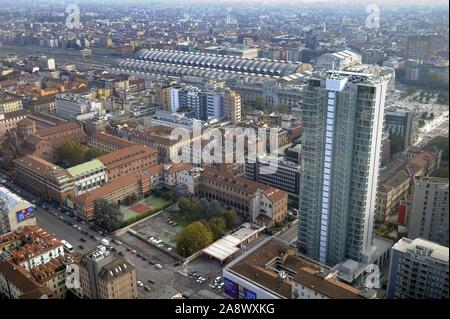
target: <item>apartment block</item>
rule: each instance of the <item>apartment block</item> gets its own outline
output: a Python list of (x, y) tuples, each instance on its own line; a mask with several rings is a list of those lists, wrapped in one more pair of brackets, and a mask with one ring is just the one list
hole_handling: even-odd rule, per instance
[(386, 297), (390, 299), (449, 299), (449, 248), (420, 238), (410, 239), (404, 237), (392, 247), (391, 252), (388, 283)]
[(80, 266), (80, 274), (82, 294), (84, 298), (95, 299), (137, 299), (138, 295), (136, 280), (136, 272), (135, 268), (132, 264), (120, 257), (115, 257), (103, 248), (102, 250), (96, 250), (87, 254), (81, 259)]
[(408, 218), (408, 238), (412, 239), (421, 238), (438, 243), (439, 244), (448, 247), (449, 243), (449, 182), (448, 178), (442, 178), (421, 176), (415, 178), (413, 188), (410, 214)]

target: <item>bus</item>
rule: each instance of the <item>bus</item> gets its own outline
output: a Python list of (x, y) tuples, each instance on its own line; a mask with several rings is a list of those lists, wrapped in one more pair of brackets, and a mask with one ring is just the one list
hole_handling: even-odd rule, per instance
[(63, 245), (64, 250), (68, 253), (72, 253), (74, 250), (73, 246), (71, 244), (64, 240), (61, 240), (61, 242)]

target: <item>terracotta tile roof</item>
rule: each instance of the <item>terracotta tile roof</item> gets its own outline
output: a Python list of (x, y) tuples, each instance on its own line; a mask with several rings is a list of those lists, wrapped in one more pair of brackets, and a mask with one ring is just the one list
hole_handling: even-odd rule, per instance
[(105, 133), (99, 132), (93, 134), (90, 138), (90, 139), (95, 140), (97, 140), (105, 142), (109, 144), (117, 146), (119, 148), (123, 148), (137, 144), (135, 143), (127, 140), (116, 136)]
[(62, 177), (71, 178), (71, 177), (66, 171), (59, 167), (39, 157), (32, 155), (28, 155), (17, 159), (13, 161), (15, 164), (20, 166), (25, 167), (29, 170), (31, 170), (41, 176), (55, 180)]
[(41, 298), (47, 294), (51, 298), (52, 292), (45, 286), (37, 283), (29, 277), (28, 273), (23, 267), (13, 264), (9, 261), (0, 262), (0, 274), (5, 277), (5, 278), (22, 292), (20, 299), (36, 299)]
[(42, 137), (45, 137), (70, 130), (76, 129), (81, 127), (80, 123), (74, 122), (69, 122), (47, 128), (42, 129), (37, 131), (37, 134)]
[(43, 283), (60, 274), (65, 272), (67, 264), (79, 264), (81, 257), (79, 253), (69, 254), (65, 253), (64, 256), (59, 256), (55, 258), (44, 264), (35, 267), (30, 271), (36, 281)]
[(146, 172), (151, 176), (164, 172), (164, 164), (158, 164), (160, 165), (156, 165), (147, 169)]
[(186, 170), (189, 171), (193, 169), (194, 167), (193, 165), (186, 163), (179, 163), (175, 164), (171, 164), (169, 168), (166, 171), (167, 174), (172, 174)]
[(120, 166), (127, 163), (152, 154), (157, 154), (157, 149), (149, 148), (143, 145), (133, 145), (102, 156), (98, 158), (105, 166), (109, 169)]
[(48, 233), (37, 225), (26, 226), (21, 229), (11, 233), (3, 240), (14, 242), (20, 241), (20, 246), (10, 252), (13, 257), (14, 262), (21, 263), (37, 256), (39, 256), (62, 245), (61, 241), (57, 239), (54, 235)]
[(239, 190), (250, 195), (255, 193), (259, 190), (263, 191), (266, 196), (273, 202), (275, 202), (287, 196), (287, 193), (283, 191), (273, 187), (238, 176), (233, 175), (229, 173), (209, 167), (208, 167), (203, 170), (201, 174), (201, 178), (208, 178), (217, 182), (221, 184), (226, 185)]

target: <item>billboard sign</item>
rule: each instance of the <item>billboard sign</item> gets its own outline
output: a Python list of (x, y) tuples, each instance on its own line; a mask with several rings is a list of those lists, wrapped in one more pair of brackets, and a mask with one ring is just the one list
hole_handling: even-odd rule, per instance
[(253, 300), (257, 299), (257, 294), (252, 291), (248, 290), (247, 288), (243, 287), (227, 278), (224, 278), (224, 290), (225, 294), (234, 299), (248, 299)]
[(239, 285), (236, 283), (232, 281), (227, 278), (224, 278), (224, 290), (225, 294), (234, 299), (239, 299)]
[(34, 217), (34, 208), (32, 207), (28, 207), (28, 208), (16, 212), (17, 221), (20, 223), (26, 220)]

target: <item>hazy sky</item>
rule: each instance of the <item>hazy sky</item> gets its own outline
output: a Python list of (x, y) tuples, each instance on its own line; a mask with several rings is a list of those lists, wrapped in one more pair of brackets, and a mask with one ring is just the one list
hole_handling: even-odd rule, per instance
[[(448, 6), (448, 0), (71, 0), (73, 1), (66, 0), (62, 1), (48, 0), (27, 0), (30, 2), (38, 3), (53, 2), (53, 3), (61, 1), (62, 2), (85, 3), (120, 3), (125, 5), (128, 3), (162, 3), (160, 4), (168, 3), (187, 4), (198, 3), (238, 3), (242, 2), (247, 3), (265, 3), (269, 4), (286, 3), (292, 4), (311, 3), (320, 3), (337, 4), (341, 3), (354, 4), (364, 4), (373, 3), (382, 5), (393, 4), (399, 5), (403, 4), (407, 5), (416, 4), (424, 5), (447, 4)], [(5, 1), (8, 2), (15, 2), (10, 0)], [(1, 0), (0, 0), (1, 2), (6, 0)]]

